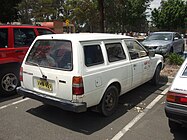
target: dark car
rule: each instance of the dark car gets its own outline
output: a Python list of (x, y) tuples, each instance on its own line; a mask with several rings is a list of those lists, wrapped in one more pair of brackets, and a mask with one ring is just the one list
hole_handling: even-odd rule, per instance
[(15, 93), (16, 88), (19, 84), (19, 76), (20, 66), (25, 55), (29, 47), (33, 41), (36, 37), (36, 36), (46, 34), (54, 34), (54, 31), (46, 27), (39, 26), (25, 25), (0, 25), (0, 95), (4, 94), (6, 95)]
[(174, 79), (172, 84), (167, 94), (166, 100), (166, 104), (165, 108), (166, 116), (168, 117), (169, 123), (170, 128), (172, 131), (177, 129), (183, 126), (186, 126), (187, 122), (187, 85), (186, 87), (187, 79), (187, 59), (186, 59), (181, 67), (178, 72)]
[(183, 53), (185, 48), (185, 44), (183, 39), (179, 33), (175, 32), (154, 32), (150, 34), (142, 43), (147, 49), (151, 49), (155, 50), (156, 53), (161, 54), (164, 56), (168, 55), (170, 53)]

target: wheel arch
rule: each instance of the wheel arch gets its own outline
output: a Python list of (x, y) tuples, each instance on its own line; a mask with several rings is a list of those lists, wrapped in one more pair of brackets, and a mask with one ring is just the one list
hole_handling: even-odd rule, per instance
[(102, 93), (102, 97), (101, 95), (99, 102), (100, 103), (104, 95), (106, 90), (111, 86), (115, 86), (118, 90), (118, 97), (120, 95), (121, 89), (121, 85), (119, 81), (117, 80), (114, 80), (110, 81), (106, 87), (104, 89)]

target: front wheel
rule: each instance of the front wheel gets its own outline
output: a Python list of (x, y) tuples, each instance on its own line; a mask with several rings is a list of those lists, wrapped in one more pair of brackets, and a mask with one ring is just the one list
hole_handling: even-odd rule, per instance
[(101, 101), (100, 106), (101, 113), (105, 116), (109, 116), (113, 114), (116, 110), (118, 104), (118, 100), (119, 96), (118, 97), (119, 93), (118, 95), (118, 89), (114, 86), (110, 86), (105, 92), (105, 93)]
[(158, 85), (160, 80), (160, 76), (161, 66), (159, 64), (156, 69), (153, 77), (151, 81), (152, 84), (154, 85)]

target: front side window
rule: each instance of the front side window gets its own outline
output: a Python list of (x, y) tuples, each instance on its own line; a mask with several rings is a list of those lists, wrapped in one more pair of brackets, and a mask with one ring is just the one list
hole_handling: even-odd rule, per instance
[(89, 67), (90, 66), (98, 65), (99, 64), (103, 64), (104, 62), (104, 61), (101, 48), (100, 45), (87, 45), (89, 46), (84, 46), (84, 53), (85, 61), (85, 65)]
[(25, 28), (17, 28), (15, 29), (14, 30), (14, 47), (29, 47), (35, 38), (36, 37), (35, 33), (33, 29)]
[(127, 46), (131, 59), (135, 59), (145, 57), (148, 55), (146, 51), (144, 50), (140, 44), (139, 44), (134, 40), (125, 40), (125, 42)]
[(112, 43), (108, 44), (105, 44), (107, 52), (109, 62), (113, 62), (122, 60), (126, 59), (125, 52), (124, 54), (123, 48), (121, 44), (122, 43)]
[(8, 46), (8, 29), (0, 29), (0, 48), (7, 48)]
[(26, 63), (43, 67), (56, 68), (66, 70), (72, 70), (72, 46), (70, 41), (60, 40), (40, 40), (36, 41), (29, 54), (27, 58)]
[(182, 38), (180, 34), (176, 33), (174, 37), (175, 38), (181, 39)]
[(186, 66), (184, 71), (183, 72), (182, 76), (187, 76), (187, 66)]

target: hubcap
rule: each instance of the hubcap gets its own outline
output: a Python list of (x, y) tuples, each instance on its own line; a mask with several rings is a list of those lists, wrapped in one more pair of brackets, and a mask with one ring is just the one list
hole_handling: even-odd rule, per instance
[(105, 107), (108, 111), (112, 110), (115, 104), (114, 98), (115, 98), (112, 93), (110, 93), (106, 96), (105, 103)]
[(16, 88), (18, 84), (18, 80), (16, 76), (14, 74), (10, 73), (7, 74), (3, 77), (1, 82), (2, 86), (2, 88), (6, 91), (10, 92), (14, 90), (16, 89), (14, 88)]

